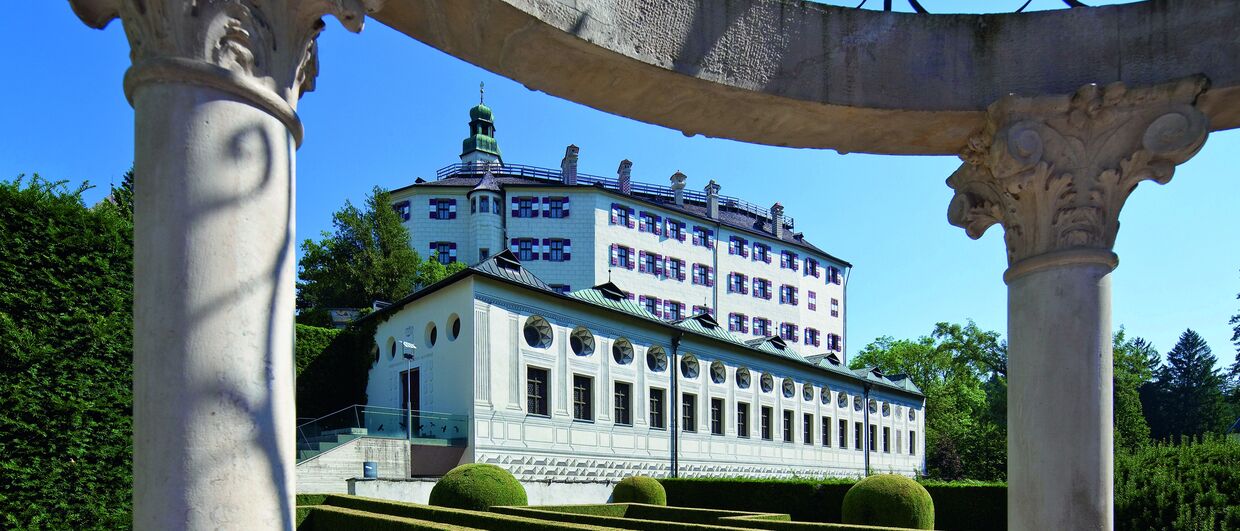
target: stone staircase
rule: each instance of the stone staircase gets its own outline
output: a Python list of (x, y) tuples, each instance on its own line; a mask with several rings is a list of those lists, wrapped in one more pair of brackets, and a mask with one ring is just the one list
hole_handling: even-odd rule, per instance
[(343, 428), (325, 431), (319, 435), (299, 440), (297, 444), (297, 461), (302, 462), (329, 450), (361, 437), (368, 435), (368, 430), (364, 428)]

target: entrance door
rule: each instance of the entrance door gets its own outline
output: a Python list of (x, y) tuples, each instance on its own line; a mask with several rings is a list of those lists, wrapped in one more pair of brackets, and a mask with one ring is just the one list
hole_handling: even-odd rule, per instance
[(413, 411), (410, 413), (406, 413), (406, 418), (411, 418), (412, 425), (413, 429), (411, 438), (419, 436), (420, 429), (419, 428), (420, 420), (418, 415), (420, 408), (420, 376), (419, 369), (413, 369), (410, 371), (402, 371), (400, 374), (400, 389), (401, 399), (399, 407), (403, 409), (408, 408)]

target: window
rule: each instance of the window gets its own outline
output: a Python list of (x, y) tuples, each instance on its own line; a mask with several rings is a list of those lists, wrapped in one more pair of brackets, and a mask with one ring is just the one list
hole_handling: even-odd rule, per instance
[(562, 294), (567, 294), (571, 292), (570, 285), (564, 284), (550, 284), (549, 286), (552, 290)]
[(543, 199), (544, 211), (545, 217), (556, 219), (565, 218), (569, 217), (569, 199), (566, 197), (549, 197)]
[(648, 368), (653, 372), (661, 372), (667, 369), (667, 357), (662, 347), (654, 346), (647, 349), (646, 359)]
[(483, 260), (487, 259), (490, 255), (490, 251), (489, 248), (479, 248), (479, 260)]
[(789, 251), (784, 251), (780, 252), (781, 258), (780, 268), (784, 269), (790, 269), (794, 271), (798, 270), (798, 256), (796, 253)]
[(842, 284), (842, 272), (840, 269), (833, 266), (828, 266), (827, 271), (827, 275), (826, 282), (829, 284)]
[(701, 285), (709, 287), (714, 285), (715, 278), (713, 268), (704, 264), (693, 264), (693, 278), (692, 283), (695, 285)]
[(793, 425), (794, 419), (792, 410), (783, 410), (783, 441), (789, 443), (793, 442)]
[(696, 357), (690, 355), (686, 355), (681, 358), (680, 368), (682, 376), (687, 379), (692, 380), (696, 379), (699, 375), (700, 368), (700, 364)]
[(660, 301), (657, 297), (644, 296), (639, 297), (639, 302), (646, 311), (657, 317), (661, 317)]
[(856, 450), (862, 450), (862, 422), (854, 422), (853, 430), (854, 448)]
[(430, 199), (429, 202), (430, 209), (429, 214), (430, 219), (443, 220), (456, 219), (456, 199)]
[(500, 214), (501, 212), (500, 206), (500, 202), (499, 198), (492, 198), (492, 212), (496, 214)]
[(665, 429), (665, 390), (656, 388), (651, 388), (649, 392), (650, 418), (650, 427), (657, 429)]
[(685, 280), (686, 276), (685, 267), (685, 261), (680, 259), (672, 258), (667, 258), (666, 265), (665, 278), (681, 281)]
[(915, 431), (910, 430), (908, 439), (909, 443), (909, 448), (908, 455), (916, 455), (916, 438)]
[(724, 421), (723, 416), (724, 400), (721, 398), (711, 398), (710, 419), (711, 433), (714, 435), (723, 435), (724, 429)]
[(515, 253), (519, 261), (530, 261), (537, 260), (536, 240), (531, 238), (521, 238), (512, 240), (515, 242)]
[(805, 334), (804, 339), (806, 345), (811, 345), (816, 347), (820, 345), (820, 340), (819, 338), (820, 334), (818, 330), (813, 328), (805, 328)]
[(890, 453), (890, 427), (883, 427), (882, 447), (884, 453)]
[[(480, 213), (490, 213), (490, 207), (489, 209), (490, 202), (488, 198), (482, 197), (479, 206), (478, 204), (478, 209)], [(476, 197), (474, 202), (478, 202)]]
[(545, 319), (539, 316), (531, 316), (526, 322), (523, 328), (523, 332), (524, 338), (528, 345), (535, 348), (545, 348), (551, 345), (553, 339), (551, 326)]
[(585, 421), (593, 421), (592, 386), (593, 380), (591, 377), (575, 374), (573, 378), (573, 416), (574, 420)]
[(635, 268), (634, 252), (631, 248), (617, 244), (613, 244), (610, 251), (611, 257), (611, 265), (631, 270)]
[(439, 263), (446, 265), (456, 261), (456, 244), (453, 242), (432, 242), (431, 247)]
[(771, 283), (769, 280), (761, 278), (753, 278), (753, 296), (757, 298), (767, 299), (767, 300), (771, 299)]
[(594, 336), (590, 331), (583, 327), (576, 327), (570, 334), (569, 340), (570, 348), (575, 355), (585, 357), (592, 355), (595, 350), (595, 340)]
[(763, 318), (755, 317), (753, 320), (753, 334), (765, 337), (770, 334), (770, 320)]
[(808, 300), (807, 305), (809, 310), (816, 311), (817, 301), (816, 292), (812, 291), (808, 291)]
[(827, 334), (827, 349), (834, 351), (842, 351), (842, 337), (837, 334)]
[(685, 393), (682, 397), (682, 431), (689, 432), (696, 432), (696, 395)]
[(516, 203), (516, 208), (512, 217), (521, 218), (531, 218), (537, 216), (534, 206), (535, 198), (531, 197), (518, 197), (513, 199)]
[(714, 312), (713, 308), (708, 307), (700, 305), (694, 305), (692, 309), (693, 310), (691, 315), (700, 315), (705, 314), (709, 315), (714, 316)]
[(684, 310), (685, 306), (683, 303), (674, 301), (665, 301), (665, 307), (664, 318), (668, 320), (679, 320), (684, 318)]
[(663, 275), (663, 260), (661, 256), (657, 254), (644, 251), (640, 251), (638, 255), (639, 268), (639, 272), (659, 276)]
[(830, 312), (832, 317), (839, 317), (839, 313), (840, 305), (838, 299), (832, 298), (831, 303)]
[(749, 254), (748, 249), (749, 242), (745, 239), (737, 236), (732, 236), (729, 240), (729, 255), (738, 255), (742, 257), (748, 257)]
[(847, 449), (847, 420), (841, 418), (838, 422), (838, 447), (841, 449)]
[(869, 447), (870, 451), (875, 452), (877, 451), (877, 425), (870, 424), (868, 432), (869, 438)]
[(545, 239), (544, 243), (546, 251), (544, 259), (554, 262), (561, 262), (570, 260), (571, 256), (571, 244), (570, 240), (564, 239)]
[(631, 384), (622, 382), (616, 382), (614, 393), (614, 415), (615, 423), (621, 425), (632, 425), (631, 410)]
[(638, 226), (639, 232), (645, 232), (657, 235), (661, 235), (662, 231), (661, 227), (662, 223), (662, 218), (652, 213), (642, 211), (639, 215)]
[(411, 216), (411, 209), (409, 201), (401, 201), (393, 205), (393, 208), (403, 221), (408, 221)]
[(748, 332), (747, 318), (744, 314), (734, 313), (730, 313), (728, 320), (728, 327), (730, 332), (739, 332), (744, 333)]
[(811, 275), (816, 278), (820, 277), (820, 273), (819, 262), (813, 258), (807, 257), (805, 265), (805, 275), (809, 276)]
[(798, 304), (797, 291), (796, 287), (789, 285), (782, 285), (779, 290), (780, 294), (780, 303), (785, 304), (794, 305)]
[(693, 245), (709, 248), (714, 248), (714, 231), (700, 226), (693, 226)]
[(814, 415), (810, 413), (803, 413), (803, 444), (809, 445), (813, 445), (813, 427)]
[(761, 436), (763, 440), (772, 440), (772, 408), (768, 406), (762, 406), (760, 410), (760, 424)]
[(755, 242), (753, 250), (753, 261), (762, 261), (767, 263), (771, 263), (770, 250), (771, 252), (770, 246)]
[(791, 323), (781, 323), (780, 328), (780, 337), (787, 341), (796, 341), (798, 338), (798, 326)]
[(734, 272), (728, 275), (728, 284), (727, 291), (730, 293), (748, 294), (748, 278), (744, 273)]
[(749, 438), (749, 414), (750, 408), (749, 404), (737, 402), (737, 433), (739, 438)]
[(548, 370), (534, 367), (527, 367), (527, 413), (533, 415), (548, 416), (548, 398), (547, 394)]
[(634, 228), (633, 209), (622, 205), (613, 203), (612, 205), (611, 212), (610, 223), (614, 225), (618, 225), (630, 228)]
[(612, 352), (614, 361), (620, 365), (627, 365), (631, 363), (634, 357), (634, 349), (631, 342), (627, 339), (621, 338), (615, 341), (612, 346)]
[(666, 227), (667, 237), (670, 239), (675, 239), (682, 242), (686, 240), (685, 229), (686, 225), (684, 222), (668, 219), (666, 222)]
[(831, 443), (831, 425), (832, 419), (828, 415), (821, 418), (821, 425), (822, 429), (821, 440), (822, 446), (826, 447), (830, 447)]

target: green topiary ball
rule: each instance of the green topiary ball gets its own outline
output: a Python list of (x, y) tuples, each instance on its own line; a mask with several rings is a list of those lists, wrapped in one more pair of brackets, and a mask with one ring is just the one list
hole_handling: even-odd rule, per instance
[(644, 476), (632, 476), (624, 479), (615, 486), (612, 496), (612, 503), (636, 503), (665, 506), (667, 505), (666, 492), (662, 484), (653, 478)]
[(910, 478), (898, 475), (883, 474), (868, 477), (858, 482), (849, 489), (844, 497), (842, 509), (842, 519), (845, 524), (898, 527), (916, 529), (933, 529), (934, 521), (934, 507), (932, 498), (925, 488)]
[(472, 510), (486, 511), (493, 506), (519, 506), (527, 504), (527, 496), (524, 488), (511, 473), (495, 465), (474, 463), (458, 466), (447, 473), (435, 484), (429, 498), (430, 505)]

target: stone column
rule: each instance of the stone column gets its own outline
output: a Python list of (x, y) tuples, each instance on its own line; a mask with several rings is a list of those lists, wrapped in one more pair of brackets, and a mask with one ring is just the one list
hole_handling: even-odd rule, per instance
[(1207, 137), (1207, 119), (1194, 105), (1207, 86), (1205, 78), (1190, 78), (1154, 87), (1131, 89), (1119, 83), (1106, 86), (1086, 85), (1071, 96), (1007, 97), (989, 107), (987, 128), (972, 138), (961, 158), (966, 162), (946, 181), (955, 192), (947, 218), (976, 239), (993, 224), (1003, 225), (1010, 267), (1003, 277), (1009, 286), (1008, 437), (1008, 528), (1014, 530), (1109, 530), (1113, 528), (1112, 357), (1110, 294), (1110, 274), (1119, 262), (1112, 249), (1117, 234), (1119, 213), (1128, 196), (1141, 181), (1169, 182), (1175, 167), (1197, 153)]
[(292, 529), (294, 483), (294, 381), (292, 357), (294, 292), (294, 152), (303, 132), (295, 110), (301, 92), (312, 89), (316, 71), (315, 39), (323, 26), (320, 16), (333, 13), (349, 30), (360, 30), (365, 11), (359, 0), (198, 0), (70, 0), (77, 15), (97, 29), (120, 17), (130, 43), (132, 64), (125, 77), (124, 92), (135, 110), (134, 477), (134, 528), (139, 529)]

